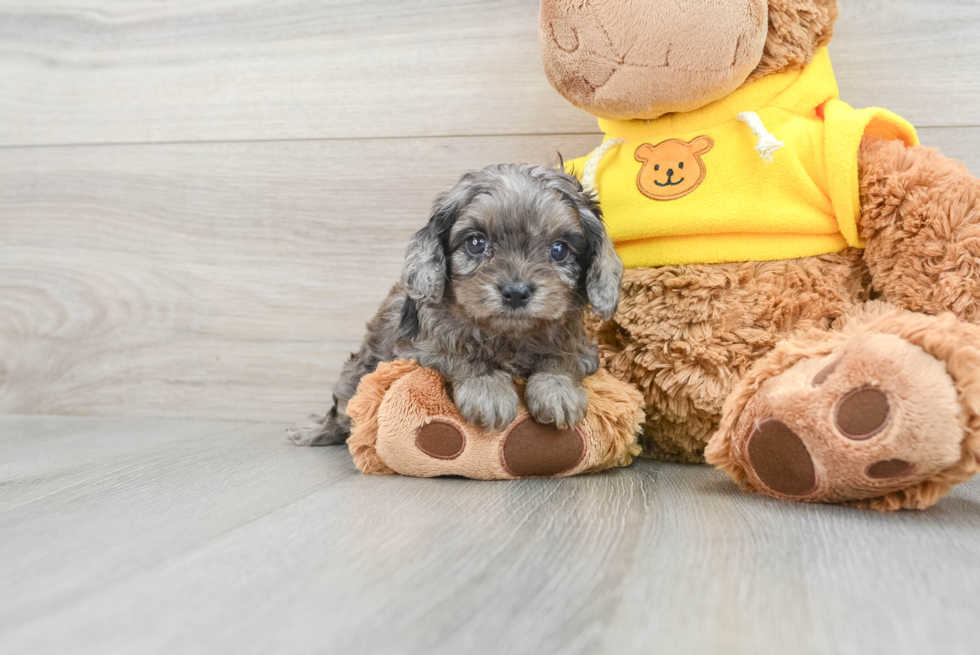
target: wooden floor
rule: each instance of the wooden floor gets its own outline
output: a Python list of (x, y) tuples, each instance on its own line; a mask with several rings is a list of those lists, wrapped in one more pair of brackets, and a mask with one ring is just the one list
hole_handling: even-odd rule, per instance
[(375, 478), (357, 475), (344, 448), (303, 449), (286, 444), (280, 424), (199, 420), (0, 417), (0, 653), (472, 653), (945, 653), (977, 653), (976, 623), (980, 605), (980, 482), (965, 485), (927, 512), (880, 515), (845, 508), (787, 504), (740, 493), (722, 476), (706, 467), (639, 463), (628, 469), (579, 479), (483, 483), (452, 479)]

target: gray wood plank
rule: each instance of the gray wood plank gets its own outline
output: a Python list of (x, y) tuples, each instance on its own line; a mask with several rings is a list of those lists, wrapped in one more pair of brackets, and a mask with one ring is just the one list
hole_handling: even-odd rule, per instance
[(917, 126), (980, 126), (980, 76), (980, 3), (970, 0), (839, 0), (840, 13), (831, 50), (842, 99), (856, 107), (882, 106), (900, 114)]
[(291, 420), (324, 407), (332, 380), (363, 335), (363, 328), (399, 274), (403, 251), (411, 234), (425, 224), (432, 198), (466, 169), (503, 161), (549, 162), (558, 151), (585, 153), (599, 137), (585, 136), (378, 140), (283, 143), (0, 149), (0, 375), (0, 413), (155, 415)]
[[(209, 2), (110, 2), (106, 0), (7, 0), (0, 4), (0, 75), (5, 89), (0, 96), (0, 145), (286, 139), (592, 132), (595, 120), (565, 103), (547, 84), (538, 55), (536, 1), (506, 0), (461, 3), (448, 0), (352, 0), (264, 2), (257, 0), (220, 0)], [(845, 99), (857, 105), (885, 106), (924, 126), (979, 125), (980, 4), (958, 0), (849, 0), (841, 2), (842, 14), (833, 51)]]
[(47, 0), (40, 2), (6, 2), (1, 19), (0, 75), (10, 87), (0, 100), (0, 143), (76, 143), (503, 134), (531, 133), (546, 125), (553, 132), (575, 131), (595, 124), (569, 106), (547, 85), (538, 56), (536, 3), (520, 0), (495, 0), (483, 2), (362, 0), (301, 1), (221, 0), (205, 3), (115, 3), (97, 0), (66, 3)]
[(0, 555), (4, 593), (0, 603), (0, 634), (25, 623), (42, 611), (71, 603), (89, 590), (126, 578), (171, 556), (193, 549), (211, 538), (280, 508), (354, 471), (351, 464), (325, 467), (317, 452), (287, 447), (283, 427), (264, 424), (148, 419), (108, 419), (101, 421), (46, 417), (0, 418)]
[(938, 149), (944, 155), (966, 165), (974, 176), (980, 176), (980, 133), (980, 129), (972, 128), (920, 128), (918, 131), (921, 143), (924, 146)]
[[(462, 652), (555, 653), (660, 652), (709, 653), (972, 653), (980, 568), (975, 549), (980, 533), (980, 483), (970, 482), (929, 512), (880, 515), (842, 508), (783, 503), (740, 493), (723, 476), (706, 468), (641, 462), (626, 470), (585, 478), (494, 483), (366, 477), (354, 473), (344, 449), (298, 449), (285, 444), (276, 426), (179, 421), (121, 422), (91, 419), (106, 432), (91, 452), (105, 457), (105, 466), (84, 474), (66, 460), (61, 468), (49, 462), (20, 478), (49, 488), (26, 507), (0, 510), (0, 576), (7, 592), (0, 596), (0, 652), (148, 653), (269, 652), (457, 653)], [(0, 419), (0, 435), (32, 433), (44, 418)], [(59, 488), (58, 473), (66, 469), (80, 474), (71, 488)], [(151, 436), (143, 452), (132, 448), (147, 433), (161, 435), (170, 427), (174, 441)], [(63, 419), (68, 440), (80, 425), (75, 419)], [(8, 455), (0, 438), (0, 462)]]

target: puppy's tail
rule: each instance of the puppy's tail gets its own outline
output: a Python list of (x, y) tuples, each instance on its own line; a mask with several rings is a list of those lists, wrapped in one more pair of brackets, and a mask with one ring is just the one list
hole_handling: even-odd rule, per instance
[(335, 396), (333, 408), (324, 416), (311, 415), (307, 420), (296, 424), (287, 430), (287, 436), (294, 444), (302, 446), (321, 446), (340, 445), (344, 444), (350, 435), (351, 419), (338, 406), (338, 401)]

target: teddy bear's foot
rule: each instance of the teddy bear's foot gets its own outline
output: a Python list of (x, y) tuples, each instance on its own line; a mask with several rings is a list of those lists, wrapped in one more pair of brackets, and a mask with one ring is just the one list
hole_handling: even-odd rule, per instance
[(516, 419), (500, 431), (490, 430), (465, 422), (448, 395), (444, 381), (438, 373), (409, 362), (395, 362), (380, 365), (378, 371), (365, 377), (347, 408), (355, 423), (348, 445), (361, 472), (377, 474), (399, 474), (421, 477), (453, 475), (476, 479), (493, 480), (532, 477), (565, 477), (628, 465), (641, 450), (635, 441), (642, 419), (642, 401), (637, 391), (602, 371), (583, 382), (588, 399), (586, 416), (573, 427), (564, 429), (535, 422), (526, 407), (519, 406)]
[(955, 386), (941, 362), (898, 336), (877, 334), (857, 336), (823, 357), (805, 359), (765, 382), (745, 408), (736, 427), (736, 451), (745, 464), (747, 473), (759, 487), (778, 497), (817, 501), (845, 501), (876, 497), (926, 480), (959, 461), (963, 432), (958, 420), (960, 412)]
[(898, 311), (857, 316), (843, 332), (814, 332), (801, 339), (789, 341), (757, 365), (728, 401), (719, 431), (708, 446), (707, 458), (749, 489), (778, 498), (811, 502), (850, 503), (877, 509), (926, 508), (976, 472), (980, 446), (976, 408), (980, 403), (980, 391), (975, 380), (980, 374), (980, 342), (970, 329), (949, 316), (941, 319)]

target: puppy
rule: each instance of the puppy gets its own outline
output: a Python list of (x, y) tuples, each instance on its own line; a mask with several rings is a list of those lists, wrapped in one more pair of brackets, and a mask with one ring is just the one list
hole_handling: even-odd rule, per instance
[(325, 417), (314, 417), (288, 431), (295, 444), (316, 446), (344, 443), (350, 433), (350, 420), (344, 410), (363, 376), (375, 370), (379, 363), (397, 359), (414, 360), (441, 373), (464, 420), (489, 430), (504, 430), (516, 417), (519, 401), (513, 379), (526, 378), (525, 404), (535, 421), (567, 428), (585, 418), (587, 399), (581, 381), (599, 369), (597, 346), (586, 337), (581, 314), (587, 306), (605, 321), (613, 317), (618, 305), (623, 266), (605, 231), (597, 203), (573, 177), (556, 168), (522, 165), (498, 165), (466, 173), (453, 188), (438, 197), (427, 225), (415, 234), (407, 249), (403, 273), (371, 322), (361, 349), (348, 360), (334, 389), (333, 407)]

